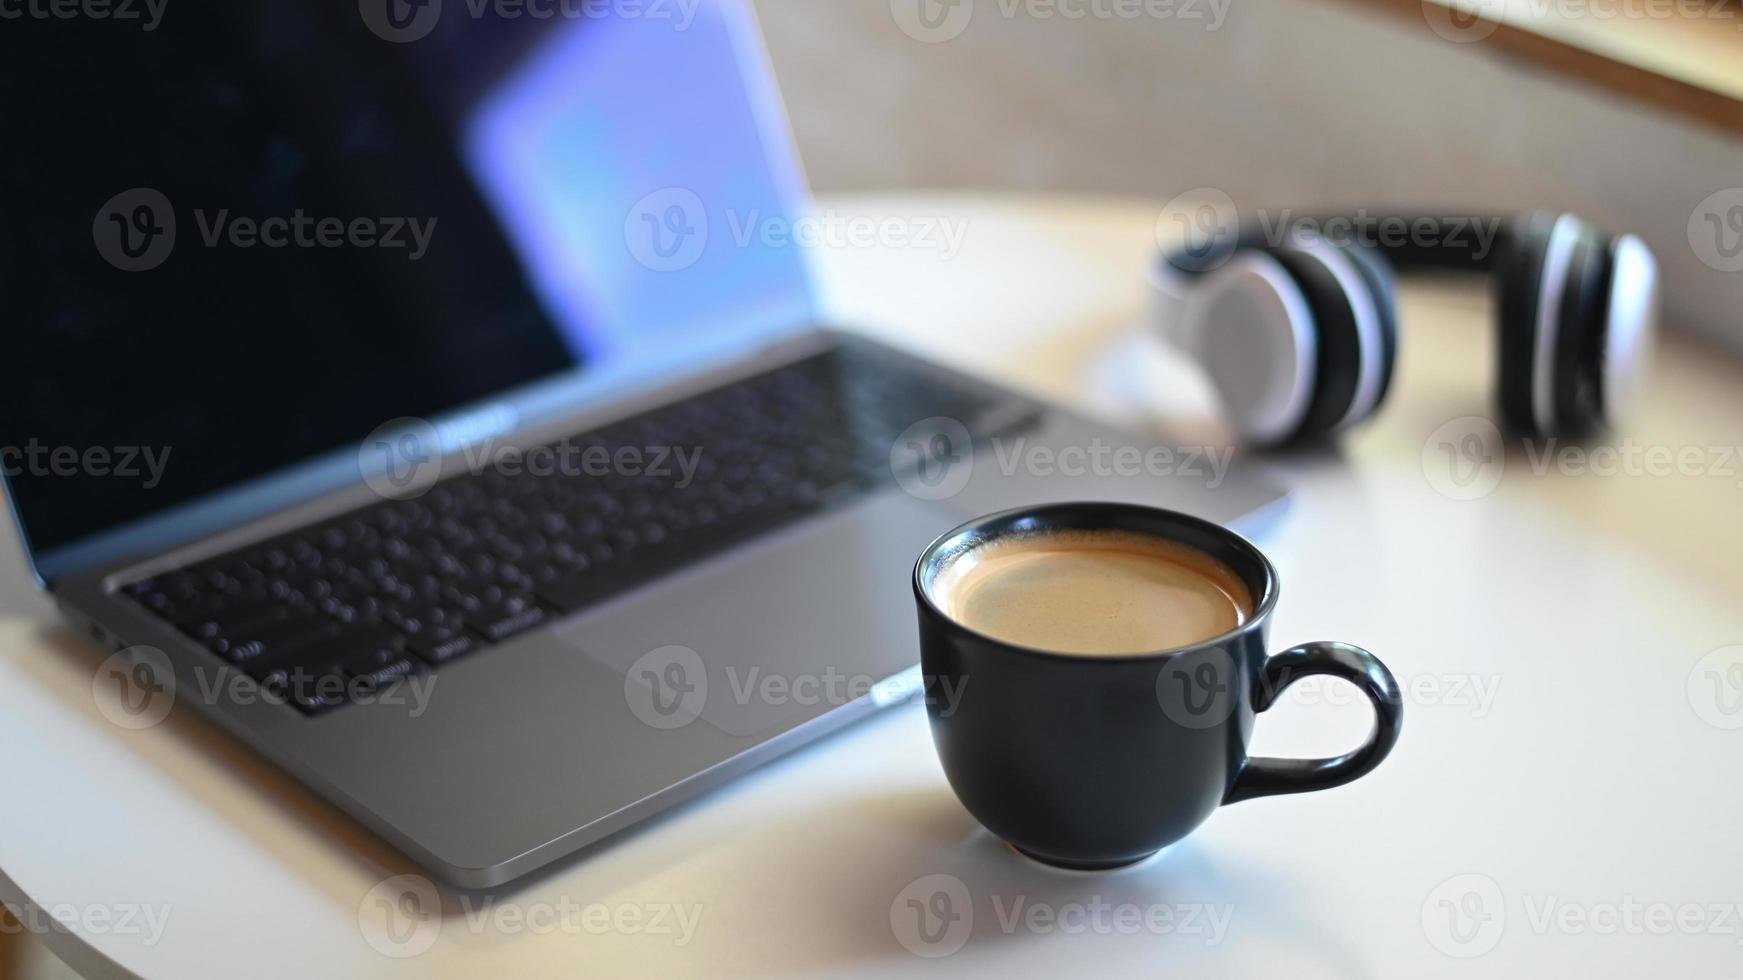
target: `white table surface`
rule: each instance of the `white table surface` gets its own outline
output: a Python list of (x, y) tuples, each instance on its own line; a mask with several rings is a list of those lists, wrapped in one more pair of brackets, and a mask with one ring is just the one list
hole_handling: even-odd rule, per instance
[[(1377, 773), (1337, 792), (1247, 802), (1227, 809), (1159, 860), (1121, 874), (1077, 875), (1045, 869), (1009, 854), (962, 810), (942, 779), (921, 707), (904, 707), (795, 754), (624, 837), (595, 855), (488, 896), (444, 895), (445, 913), (391, 939), (381, 930), (380, 883), (418, 869), (184, 710), (138, 732), (108, 722), (92, 686), (100, 654), (56, 625), (15, 574), (0, 595), (0, 705), (6, 749), (0, 828), (0, 898), (55, 908), (76, 922), (43, 938), (87, 974), (153, 977), (472, 977), (897, 975), (943, 964), (965, 975), (1166, 975), (1172, 977), (1743, 976), (1743, 667), (1722, 649), (1743, 642), (1743, 461), (1723, 455), (1743, 438), (1743, 368), (1684, 340), (1666, 345), (1632, 437), (1642, 462), (1602, 475), (1515, 458), (1450, 483), (1442, 441), (1460, 442), (1469, 424), (1443, 424), (1487, 411), (1491, 341), (1483, 293), (1473, 285), (1436, 283), (1406, 289), (1401, 377), (1385, 416), (1347, 441), (1343, 454), (1278, 461), (1294, 506), (1262, 541), (1284, 577), (1276, 643), (1333, 637), (1369, 646), (1389, 662), (1408, 692), (1403, 741)], [(1166, 414), (1170, 440), (1220, 439), (1191, 376), (1135, 340), (1156, 209), (1143, 203), (946, 196), (827, 200), (837, 216), (966, 221), (960, 252), (841, 246), (820, 256), (827, 304), (841, 322), (1139, 426)], [(1339, 686), (1307, 683), (1260, 720), (1257, 749), (1266, 754), (1329, 755), (1361, 739), (1369, 717)], [(1644, 451), (1654, 445), (1706, 453), (1688, 475), (1652, 475)], [(907, 899), (957, 914), (955, 930), (922, 933)]]

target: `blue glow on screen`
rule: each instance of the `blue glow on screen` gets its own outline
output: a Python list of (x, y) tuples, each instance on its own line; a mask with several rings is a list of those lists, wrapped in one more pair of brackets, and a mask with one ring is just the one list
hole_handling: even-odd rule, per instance
[(653, 18), (586, 19), (562, 26), (494, 88), (469, 119), (465, 138), (468, 163), (527, 267), (528, 275), (577, 357), (592, 368), (698, 341), (751, 335), (808, 321), (812, 308), (804, 255), (791, 245), (767, 245), (748, 230), (794, 218), (803, 185), (755, 43), (745, 43), (745, 15), (710, 0), (700, 4), (692, 20)]

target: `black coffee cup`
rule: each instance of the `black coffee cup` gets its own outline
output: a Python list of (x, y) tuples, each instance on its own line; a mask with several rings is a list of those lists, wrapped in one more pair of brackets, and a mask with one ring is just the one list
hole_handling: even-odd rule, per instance
[[(1257, 548), (1226, 528), (1186, 515), (1142, 506), (1084, 502), (1015, 510), (972, 521), (940, 537), (923, 552), (913, 571), (930, 724), (947, 779), (964, 805), (986, 827), (1022, 852), (1046, 863), (1076, 869), (1108, 869), (1138, 862), (1186, 836), (1221, 806), (1257, 797), (1328, 789), (1357, 779), (1380, 765), (1400, 736), (1402, 708), (1398, 685), (1386, 666), (1365, 650), (1340, 643), (1309, 643), (1268, 658), (1265, 635), (1278, 599), (1277, 572)], [(998, 539), (1060, 531), (1125, 531), (1149, 535), (1197, 548), (1225, 564), (1243, 580), (1254, 600), (1253, 617), (1233, 631), (1185, 648), (1115, 657), (1056, 653), (991, 638), (950, 619), (932, 593), (939, 571), (955, 557)], [(1294, 682), (1317, 674), (1341, 678), (1362, 688), (1375, 706), (1376, 723), (1365, 745), (1337, 758), (1305, 760), (1248, 757), (1254, 722)]]

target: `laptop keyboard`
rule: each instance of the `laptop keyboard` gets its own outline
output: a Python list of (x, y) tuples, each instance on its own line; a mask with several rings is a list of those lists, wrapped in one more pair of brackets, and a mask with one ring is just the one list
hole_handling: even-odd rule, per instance
[[(444, 480), (414, 499), (385, 500), (319, 524), (125, 587), (125, 593), (301, 711), (315, 715), (370, 696), (397, 679), (443, 666), (786, 524), (846, 503), (893, 481), (891, 443), (915, 421), (942, 416), (970, 425), (1010, 406), (1007, 399), (884, 351), (845, 346), (555, 444), (556, 459), (606, 461), (624, 450), (640, 454), (639, 476), (604, 471), (612, 467), (490, 468)], [(688, 480), (675, 455), (654, 466), (658, 446), (684, 453), (692, 461)], [(1035, 411), (1024, 408), (1003, 431), (1034, 421)]]

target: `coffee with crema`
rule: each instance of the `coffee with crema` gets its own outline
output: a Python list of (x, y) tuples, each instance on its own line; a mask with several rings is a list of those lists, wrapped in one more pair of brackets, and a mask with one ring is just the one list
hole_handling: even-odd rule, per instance
[(1089, 656), (1116, 656), (1176, 650), (1219, 636), (1251, 620), (1254, 602), (1246, 585), (1229, 567), (1200, 550), (1159, 537), (1123, 531), (1059, 531), (1028, 536), (999, 538), (955, 558), (934, 581), (932, 593), (946, 614), (963, 625), (1000, 641), (1052, 652)]

